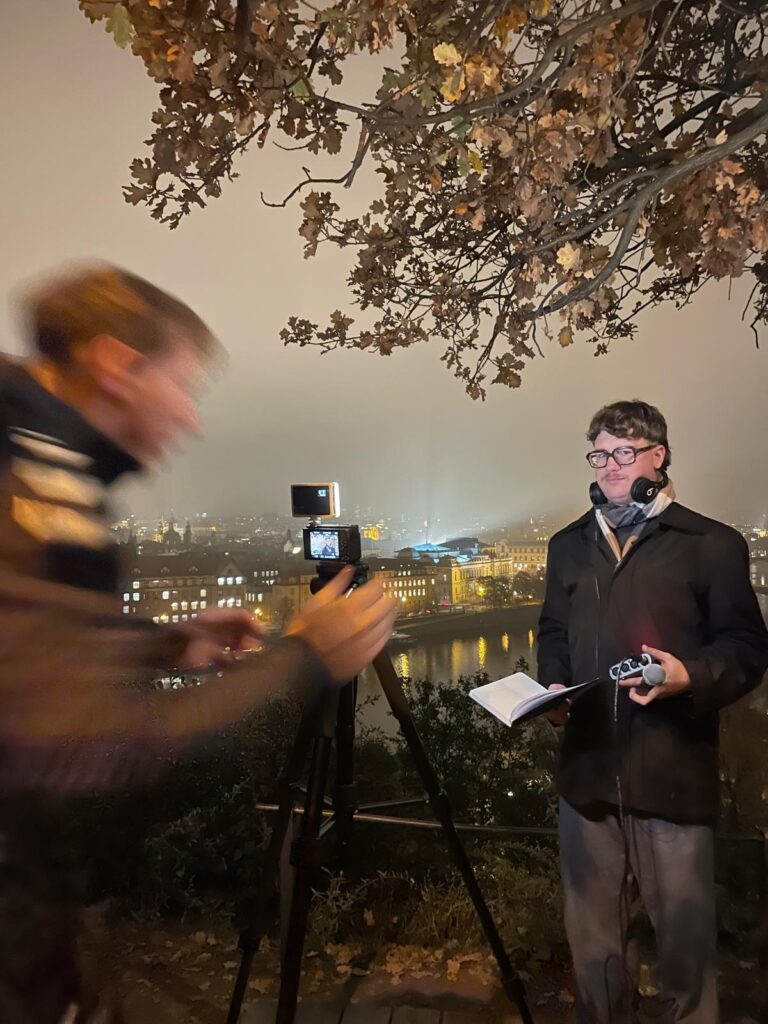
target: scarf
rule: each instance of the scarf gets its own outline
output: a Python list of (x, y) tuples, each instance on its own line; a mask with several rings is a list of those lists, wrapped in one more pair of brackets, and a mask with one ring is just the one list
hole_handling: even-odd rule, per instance
[[(648, 520), (658, 517), (676, 498), (674, 487), (671, 481), (650, 502), (644, 505), (633, 501), (626, 505), (609, 502), (596, 510), (597, 522), (619, 564), (639, 538)], [(616, 530), (632, 526), (631, 533), (621, 548)]]

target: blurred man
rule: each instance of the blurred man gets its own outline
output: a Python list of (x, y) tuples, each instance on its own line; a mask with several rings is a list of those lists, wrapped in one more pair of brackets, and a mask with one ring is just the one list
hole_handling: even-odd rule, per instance
[(248, 647), (258, 630), (243, 610), (213, 610), (182, 626), (162, 626), (121, 613), (117, 554), (105, 506), (110, 488), (123, 474), (161, 462), (186, 434), (200, 434), (195, 398), (218, 347), (208, 328), (188, 307), (142, 279), (108, 265), (83, 268), (46, 284), (26, 299), (23, 310), (33, 353), (26, 363), (0, 363), (0, 1024), (61, 1024), (66, 1021), (110, 1023), (120, 1018), (99, 993), (87, 994), (76, 959), (77, 892), (61, 862), (57, 826), (61, 797), (144, 782), (157, 772), (161, 760), (237, 722), (279, 693), (306, 694), (350, 680), (381, 650), (391, 630), (395, 611), (377, 583), (366, 584), (344, 600), (352, 575), (346, 570), (307, 603), (288, 625), (285, 638), (265, 652), (229, 666), (218, 679), (179, 691), (159, 692), (136, 685), (169, 671), (221, 660), (224, 650)]
[(666, 472), (671, 460), (666, 421), (657, 408), (634, 399), (601, 408), (589, 425), (587, 459), (596, 474), (591, 493), (594, 508), (552, 538), (549, 549), (546, 592), (539, 625), (539, 677), (553, 689), (600, 677), (609, 680), (609, 668), (641, 650), (657, 658), (666, 673), (664, 684), (647, 688), (638, 677), (593, 689), (559, 716), (565, 726), (559, 769), (561, 863), (567, 932), (574, 963), (579, 1024), (627, 1024), (635, 1019), (636, 990), (627, 951), (627, 927), (640, 897), (656, 932), (659, 989), (666, 1004), (664, 1023), (714, 1024), (718, 1021), (713, 843), (718, 806), (718, 712), (757, 686), (768, 664), (768, 636), (749, 578), (747, 544), (737, 531), (679, 505)]

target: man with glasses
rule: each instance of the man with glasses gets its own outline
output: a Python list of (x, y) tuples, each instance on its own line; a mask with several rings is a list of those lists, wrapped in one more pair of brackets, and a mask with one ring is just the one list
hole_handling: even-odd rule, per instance
[[(553, 537), (549, 547), (546, 593), (539, 624), (539, 680), (553, 689), (600, 677), (607, 681), (561, 711), (554, 723), (565, 725), (559, 767), (561, 867), (567, 932), (575, 969), (578, 1024), (625, 1024), (636, 1019), (636, 968), (628, 939), (633, 912), (641, 900), (654, 927), (658, 954), (658, 985), (667, 1023), (714, 1024), (718, 1021), (713, 834), (718, 811), (718, 712), (757, 686), (768, 664), (768, 634), (750, 584), (747, 545), (737, 531), (679, 505), (667, 473), (671, 455), (665, 419), (655, 407), (634, 399), (606, 406), (593, 417), (587, 435), (592, 448), (586, 457), (596, 476), (590, 492), (594, 508)], [(609, 681), (610, 667), (639, 652), (650, 653), (665, 670), (664, 684), (647, 687), (638, 676), (614, 684)]]

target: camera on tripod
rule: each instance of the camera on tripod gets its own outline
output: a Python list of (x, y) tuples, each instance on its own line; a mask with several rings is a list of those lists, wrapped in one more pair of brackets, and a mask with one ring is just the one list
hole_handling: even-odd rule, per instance
[(303, 531), (304, 557), (309, 561), (355, 563), (360, 561), (362, 553), (360, 531), (358, 525), (340, 526), (322, 526), (318, 520), (335, 518), (340, 512), (338, 483), (292, 484), (291, 490), (292, 516), (309, 519), (309, 525)]
[[(270, 899), (286, 845), (289, 841), (293, 883), (285, 929), (276, 1024), (294, 1024), (299, 996), (303, 956), (313, 877), (320, 855), (320, 845), (330, 826), (338, 828), (341, 851), (347, 846), (349, 829), (362, 810), (377, 813), (368, 819), (402, 825), (404, 819), (381, 817), (381, 809), (399, 804), (424, 804), (425, 797), (359, 806), (354, 779), (354, 755), (357, 679), (339, 689), (325, 688), (319, 697), (305, 704), (294, 744), (283, 770), (276, 821), (265, 854), (265, 874), (268, 882), (255, 887), (258, 895), (240, 938), (241, 961), (227, 1016), (227, 1024), (238, 1024), (253, 961), (270, 923)], [(401, 681), (386, 651), (380, 651), (371, 664), (408, 747), (428, 801), (470, 897), (501, 974), (502, 985), (508, 998), (517, 1006), (522, 1024), (533, 1024), (522, 980), (514, 969), (453, 820), (450, 802), (423, 746)], [(369, 567), (361, 561), (360, 532), (358, 526), (321, 526), (318, 520), (335, 517), (339, 511), (339, 491), (337, 483), (292, 485), (292, 515), (309, 518), (309, 525), (303, 532), (305, 557), (316, 560), (317, 575), (309, 587), (314, 594), (350, 563), (355, 567), (349, 590), (366, 582)], [(335, 780), (330, 821), (324, 822), (331, 750), (335, 744)], [(290, 843), (290, 832), (295, 803), (303, 798), (303, 819), (295, 838)], [(309, 766), (306, 784), (302, 784), (304, 766)]]

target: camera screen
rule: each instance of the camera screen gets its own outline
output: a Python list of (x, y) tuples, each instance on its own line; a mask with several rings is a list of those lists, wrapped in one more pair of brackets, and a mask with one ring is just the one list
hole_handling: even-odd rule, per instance
[(337, 531), (310, 530), (310, 558), (339, 560), (340, 556), (340, 552), (339, 535)]

